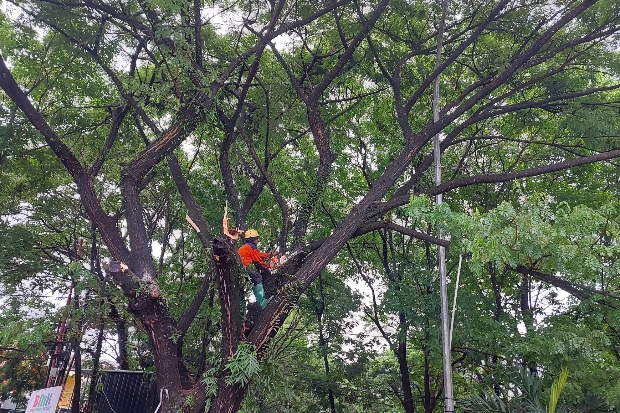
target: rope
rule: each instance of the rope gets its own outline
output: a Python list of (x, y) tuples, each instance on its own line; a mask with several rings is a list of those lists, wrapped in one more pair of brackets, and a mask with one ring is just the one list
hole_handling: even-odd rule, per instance
[(454, 323), (456, 306), (458, 290), (459, 288), (459, 282), (461, 270), (462, 260), (462, 255), (460, 255), (459, 260), (455, 289), (453, 304), (451, 321), (449, 338), (450, 346), (451, 348), (452, 340), (452, 335)]
[(105, 392), (105, 390), (104, 392), (102, 388), (102, 393), (104, 396), (109, 406), (113, 413), (117, 413), (113, 408)]
[(158, 413), (159, 410), (161, 406), (163, 399), (163, 394), (165, 390), (166, 396), (167, 398), (168, 396), (168, 390), (164, 388), (163, 387), (160, 391), (160, 401), (157, 407), (154, 412), (154, 413)]

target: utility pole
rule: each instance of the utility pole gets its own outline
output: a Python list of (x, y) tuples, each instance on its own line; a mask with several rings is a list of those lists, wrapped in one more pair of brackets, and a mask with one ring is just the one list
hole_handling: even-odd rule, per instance
[[(440, 245), (438, 248), (438, 262), (440, 281), (441, 319), (444, 390), (445, 397), (444, 408), (444, 413), (453, 413), (455, 409), (454, 405), (451, 354), (451, 346), (448, 305), (447, 280), (445, 254), (445, 247)], [(435, 68), (439, 67), (441, 63), (441, 57), (443, 41), (443, 35), (447, 10), (447, 0), (442, 0), (442, 13), (438, 35)], [(438, 187), (442, 183), (441, 167), (440, 137), (438, 133), (434, 138), (435, 183)], [(440, 77), (438, 74), (434, 82), (433, 109), (433, 120), (435, 123), (439, 121), (439, 93)], [(436, 204), (441, 205), (443, 200), (442, 193), (436, 194)], [(443, 234), (440, 229), (439, 238), (443, 238)]]

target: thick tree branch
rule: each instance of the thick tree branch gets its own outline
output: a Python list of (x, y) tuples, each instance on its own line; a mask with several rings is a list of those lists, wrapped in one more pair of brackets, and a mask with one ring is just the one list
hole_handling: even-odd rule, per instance
[(102, 148), (99, 156), (88, 171), (90, 176), (96, 176), (106, 160), (108, 154), (117, 138), (121, 123), (122, 123), (130, 107), (125, 106), (124, 108), (114, 108), (111, 110), (112, 122), (108, 136)]
[[(431, 196), (433, 196), (440, 192), (444, 194), (452, 190), (472, 185), (488, 183), (499, 183), (556, 172), (579, 166), (612, 159), (620, 158), (620, 149), (611, 151), (564, 161), (548, 165), (541, 167), (531, 168), (510, 173), (479, 175), (458, 179), (446, 182), (439, 186), (416, 190), (413, 195), (425, 194)], [(368, 212), (366, 218), (368, 220), (385, 214), (391, 210), (408, 204), (411, 194), (402, 194), (404, 195), (393, 196), (390, 200), (382, 202), (376, 202)]]
[(268, 185), (281, 211), (282, 222), (285, 227), (289, 221), (289, 216), (288, 207), (285, 200), (279, 192), (273, 179), (260, 159), (250, 137), (246, 132), (242, 125), (238, 125), (238, 129), (243, 137), (252, 157), (254, 161)]
[[(595, 294), (614, 299), (620, 300), (620, 297), (582, 284), (572, 282), (553, 275), (540, 272), (524, 266), (520, 265), (513, 269), (513, 270), (519, 273), (529, 275), (541, 281), (546, 282), (569, 293), (580, 300), (588, 300)], [(597, 299), (596, 301), (604, 305), (615, 308), (619, 308), (619, 306), (606, 299)]]
[(184, 337), (196, 316), (201, 306), (209, 291), (214, 280), (212, 275), (214, 270), (212, 263), (211, 263), (202, 281), (200, 288), (196, 293), (190, 304), (180, 318), (177, 324), (177, 329), (181, 335), (181, 337)]
[(444, 193), (457, 188), (475, 184), (488, 183), (498, 183), (529, 177), (556, 172), (579, 166), (620, 157), (620, 149), (610, 151), (568, 160), (544, 166), (527, 169), (510, 173), (492, 174), (475, 176), (458, 179), (441, 184), (441, 185), (423, 190), (420, 192), (432, 196), (440, 193)]
[[(478, 39), (480, 35), (497, 16), (510, 2), (509, 0), (502, 0), (491, 12), (488, 16), (476, 29), (467, 39), (460, 43), (456, 50), (446, 57), (445, 61), (441, 65), (437, 66), (431, 75), (427, 76), (418, 88), (407, 101), (402, 108), (402, 114), (403, 116), (409, 113), (414, 105), (428, 88), (441, 73), (460, 56), (463, 51), (477, 39)], [(401, 60), (400, 65), (404, 65), (405, 62)]]
[(168, 165), (171, 175), (179, 193), (187, 210), (187, 214), (198, 228), (197, 234), (205, 251), (210, 251), (214, 237), (212, 231), (203, 214), (200, 206), (194, 196), (176, 157), (172, 154), (168, 156)]
[(156, 280), (157, 276), (151, 253), (149, 238), (146, 229), (144, 218), (144, 213), (137, 182), (129, 176), (125, 176), (121, 182), (121, 190), (123, 198), (123, 205), (125, 213), (127, 229), (131, 251), (130, 260), (131, 269), (140, 279), (146, 285), (150, 298), (158, 298), (161, 294)]
[(344, 52), (340, 57), (338, 61), (326, 75), (322, 79), (320, 83), (313, 88), (309, 97), (311, 101), (317, 101), (327, 88), (341, 72), (352, 58), (355, 51), (359, 45), (366, 37), (369, 31), (383, 14), (389, 3), (389, 0), (381, 0), (375, 7), (370, 17), (366, 20), (362, 21), (362, 28), (352, 39), (347, 46)]
[[(17, 84), (6, 65), (2, 56), (0, 54), (0, 86), (11, 99), (22, 111), (33, 125), (42, 135), (48, 145), (73, 178), (78, 188), (84, 207), (90, 218), (95, 224), (115, 260), (125, 263), (129, 266), (130, 260), (130, 254), (124, 243), (121, 235), (116, 227), (116, 222), (104, 212), (95, 191), (94, 186), (85, 169), (71, 151), (59, 138), (42, 116), (34, 107), (25, 94)], [(122, 273), (115, 273), (115, 279), (123, 288), (126, 293), (136, 289), (136, 283), (130, 275)]]

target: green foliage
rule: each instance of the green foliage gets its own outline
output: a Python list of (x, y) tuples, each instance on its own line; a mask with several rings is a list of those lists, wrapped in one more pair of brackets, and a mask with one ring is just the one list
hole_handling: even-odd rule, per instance
[[(96, 239), (94, 263), (106, 263), (120, 246), (134, 253), (136, 239), (146, 243), (141, 262), (153, 260), (153, 270), (171, 326), (186, 313), (206, 277), (212, 277), (207, 294), (184, 338), (181, 359), (192, 377), (200, 377), (207, 365), (222, 365), (217, 280), (210, 267), (211, 257), (184, 219), (186, 208), (164, 160), (173, 151), (214, 235), (218, 235), (223, 207), (228, 200), (236, 226), (259, 227), (265, 244), (288, 248), (295, 223), (308, 221), (298, 240), (310, 242), (331, 236), (335, 228), (361, 229), (377, 224), (376, 231), (349, 239), (341, 252), (302, 295), (287, 325), (292, 329), (273, 340), (276, 349), (260, 366), (252, 346), (243, 343), (227, 364), (227, 385), (250, 386), (243, 411), (320, 411), (330, 408), (327, 393), (332, 392), (338, 411), (400, 412), (403, 381), (394, 351), (404, 342), (417, 410), (440, 410), (441, 368), (435, 247), (430, 243), (406, 236), (391, 228), (401, 226), (449, 239), (448, 266), (452, 282), (459, 255), (464, 257), (453, 343), (457, 396), (494, 387), (504, 392), (505, 365), (524, 363), (554, 373), (570, 362), (571, 374), (561, 397), (574, 404), (589, 397), (620, 407), (619, 316), (613, 305), (620, 275), (618, 204), (620, 174), (615, 162), (608, 161), (507, 182), (501, 176), (616, 149), (620, 146), (618, 111), (618, 1), (600, 0), (542, 42), (539, 37), (574, 4), (566, 2), (511, 2), (495, 17), (488, 19), (495, 2), (453, 2), (448, 18), (443, 55), (454, 57), (441, 73), (440, 97), (447, 125), (441, 132), (443, 181), (462, 184), (445, 193), (445, 202), (438, 208), (427, 195), (412, 196), (409, 207), (366, 214), (394, 199), (430, 191), (434, 184), (428, 131), (433, 125), (431, 106), (439, 3), (391, 0), (374, 26), (362, 28), (378, 2), (346, 2), (314, 19), (315, 13), (334, 2), (303, 0), (285, 3), (273, 29), (262, 27), (274, 17), (274, 2), (216, 1), (197, 12), (192, 2), (161, 0), (99, 4), (17, 1), (6, 5), (7, 14), (0, 14), (1, 55), (30, 102), (88, 173), (78, 187), (29, 120), (4, 93), (0, 95), (0, 294), (2, 298), (0, 345), (11, 348), (2, 375), (20, 377), (22, 390), (32, 385), (42, 365), (51, 322), (67, 318), (84, 348), (93, 349), (92, 333), (102, 324), (109, 339), (124, 322), (129, 326), (130, 368), (154, 370), (150, 320), (136, 320), (126, 309), (135, 302), (88, 263), (89, 247), (77, 256), (79, 240)], [(139, 232), (127, 223), (127, 197), (120, 185), (138, 158), (159, 146), (160, 131), (174, 132), (177, 120), (183, 130), (150, 171), (141, 172)], [(514, 271), (523, 266), (582, 288), (590, 299), (565, 297), (547, 283)], [(309, 133), (309, 104), (318, 109), (320, 130), (336, 159), (320, 174), (317, 129)], [(51, 304), (42, 297), (64, 292), (74, 282), (81, 307), (48, 315)], [(105, 217), (94, 232), (80, 189), (92, 187)], [(103, 245), (101, 228), (106, 223), (127, 245)], [(203, 379), (209, 400), (216, 396), (215, 370), (208, 370)], [(511, 73), (502, 72), (538, 43), (543, 45)], [(259, 58), (255, 50), (272, 32), (279, 35)], [(487, 409), (507, 410), (510, 403), (487, 397)], [(357, 38), (362, 39), (343, 66), (335, 66)], [(354, 207), (370, 193), (379, 195), (363, 208)], [(179, 345), (179, 332), (166, 337)]]
[[(46, 357), (47, 349), (45, 343), (51, 341), (51, 327), (55, 320), (50, 316), (54, 313), (52, 304), (42, 305), (32, 300), (22, 301), (21, 297), (10, 294), (1, 298), (3, 310), (0, 314), (0, 356), (2, 367), (0, 371), (0, 399), (5, 400), (13, 398), (19, 401), (23, 400), (26, 394), (41, 387), (47, 372)], [(35, 312), (46, 313), (50, 315), (35, 317)]]
[(554, 413), (556, 409), (558, 400), (559, 400), (562, 390), (565, 384), (568, 377), (568, 368), (563, 368), (558, 377), (554, 381), (550, 390), (548, 410), (548, 413)]
[(620, 228), (614, 218), (619, 205), (615, 200), (594, 209), (584, 205), (571, 206), (565, 202), (556, 203), (548, 194), (533, 194), (523, 199), (518, 208), (508, 202), (503, 202), (496, 208), (483, 215), (475, 213), (453, 213), (446, 204), (434, 208), (426, 197), (413, 197), (409, 207), (409, 215), (422, 225), (432, 225), (443, 230), (459, 253), (472, 253), (473, 270), (481, 274), (488, 263), (514, 268), (520, 265), (536, 263), (536, 267), (542, 270), (552, 269), (582, 277), (603, 271), (613, 278), (617, 270), (613, 264), (609, 268), (608, 259), (620, 253), (616, 245), (609, 245), (605, 239), (615, 238)]
[(250, 381), (261, 369), (254, 349), (251, 343), (242, 342), (239, 345), (233, 356), (228, 361), (226, 367), (230, 373), (226, 378), (226, 384), (239, 384), (243, 386), (247, 385)]
[[(566, 405), (580, 406), (588, 398), (606, 401), (606, 406), (617, 406), (615, 378), (618, 374), (617, 357), (608, 352), (610, 342), (616, 342), (616, 333), (606, 334), (604, 325), (616, 317), (613, 307), (589, 312), (598, 305), (593, 301), (576, 302), (570, 298), (558, 299), (557, 293), (541, 283), (535, 284), (544, 309), (535, 313), (532, 327), (527, 327), (527, 333), (514, 325), (520, 323), (530, 323), (523, 312), (522, 291), (511, 286), (522, 283), (512, 272), (518, 265), (552, 274), (564, 281), (599, 289), (600, 280), (617, 279), (617, 245), (612, 240), (618, 237), (617, 202), (613, 200), (593, 207), (586, 205), (571, 205), (566, 202), (557, 202), (549, 195), (533, 194), (527, 197), (522, 196), (519, 203), (504, 202), (483, 214), (474, 211), (457, 218), (446, 208), (437, 208), (422, 197), (413, 198), (408, 212), (416, 221), (442, 228), (451, 241), (450, 254), (470, 253), (465, 269), (465, 281), (459, 293), (460, 313), (457, 317), (465, 328), (464, 332), (455, 331), (454, 340), (456, 347), (462, 341), (466, 347), (480, 348), (513, 361), (545, 366), (553, 371), (559, 371), (562, 365), (571, 365), (571, 382), (566, 384), (563, 399)], [(538, 395), (543, 384), (539, 377), (522, 372), (517, 393), (497, 377), (488, 376), (495, 386), (520, 395), (525, 399), (500, 397), (483, 391), (474, 403), (480, 411), (517, 411), (526, 400), (531, 411), (545, 411), (543, 398)], [(501, 290), (501, 302), (473, 298), (467, 280), (478, 288)], [(489, 358), (482, 355), (468, 354), (468, 358), (475, 364)], [(491, 286), (486, 280), (491, 270), (499, 273)], [(463, 221), (463, 227), (452, 230), (450, 225)], [(500, 366), (493, 368), (493, 376), (502, 372)], [(475, 333), (470, 331), (472, 325), (476, 326)], [(473, 277), (466, 274), (471, 269)], [(515, 297), (514, 305), (509, 297)]]
[(217, 387), (217, 380), (215, 376), (216, 370), (215, 368), (211, 368), (204, 373), (202, 381), (205, 386), (205, 389), (207, 397), (210, 398), (214, 397), (216, 395)]
[[(568, 376), (568, 370), (564, 367), (558, 376), (553, 382), (549, 391), (549, 403), (547, 408), (544, 407), (544, 403), (542, 399), (544, 397), (543, 380), (537, 373), (532, 372), (525, 368), (512, 369), (512, 374), (513, 380), (511, 381), (510, 394), (500, 396), (494, 393), (484, 393), (473, 396), (467, 403), (467, 411), (473, 412), (502, 413), (520, 412), (524, 411), (534, 413), (552, 413), (556, 411), (556, 406), (565, 383)], [(563, 412), (569, 411), (566, 407), (562, 406), (559, 410)]]

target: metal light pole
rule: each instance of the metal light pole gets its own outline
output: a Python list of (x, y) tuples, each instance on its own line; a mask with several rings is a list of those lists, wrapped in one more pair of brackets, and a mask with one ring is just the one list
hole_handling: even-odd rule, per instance
[[(447, 281), (445, 254), (445, 247), (440, 245), (438, 248), (438, 261), (440, 281), (441, 319), (444, 390), (445, 397), (444, 410), (445, 413), (453, 413), (455, 409), (454, 405), (451, 354), (451, 346), (448, 304)], [(443, 40), (443, 34), (447, 9), (447, 0), (442, 0), (442, 15), (439, 28), (436, 58), (436, 68), (440, 66)], [(434, 138), (435, 184), (440, 185), (442, 181), (441, 172), (441, 155), (439, 133)], [(439, 89), (440, 77), (438, 74), (434, 82), (433, 111), (433, 119), (435, 123), (439, 121)], [(436, 197), (436, 204), (441, 206), (443, 198), (440, 192)], [(439, 238), (443, 238), (443, 234), (440, 229)]]

